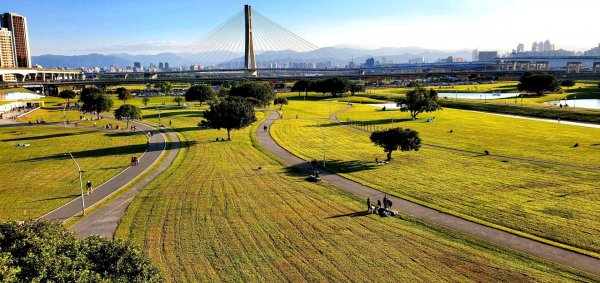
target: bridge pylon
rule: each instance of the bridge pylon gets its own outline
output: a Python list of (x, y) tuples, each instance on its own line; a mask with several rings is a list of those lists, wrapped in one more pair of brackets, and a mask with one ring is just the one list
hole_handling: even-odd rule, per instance
[(245, 58), (244, 65), (245, 73), (247, 77), (257, 77), (257, 71), (256, 60), (254, 50), (253, 36), (252, 25), (252, 9), (250, 5), (244, 5), (245, 23), (245, 55), (244, 60)]

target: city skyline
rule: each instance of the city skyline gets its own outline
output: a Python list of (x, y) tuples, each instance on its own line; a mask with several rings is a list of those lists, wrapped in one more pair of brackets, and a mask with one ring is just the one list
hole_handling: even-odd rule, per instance
[[(321, 47), (334, 46), (374, 49), (384, 47), (397, 47), (416, 46), (430, 49), (447, 50), (460, 50), (469, 49), (511, 51), (520, 42), (529, 47), (532, 41), (550, 39), (559, 48), (583, 51), (597, 46), (600, 39), (600, 31), (589, 30), (586, 37), (577, 36), (575, 27), (592, 25), (594, 20), (593, 14), (600, 3), (586, 0), (571, 1), (569, 7), (555, 5), (559, 1), (488, 1), (484, 4), (473, 0), (455, 1), (381, 1), (366, 3), (361, 1), (337, 2), (304, 1), (301, 5), (288, 0), (275, 3), (264, 1), (228, 1), (215, 3), (206, 1), (176, 1), (177, 5), (156, 1), (130, 1), (126, 3), (111, 0), (101, 3), (87, 2), (75, 3), (63, 0), (55, 1), (51, 4), (41, 4), (32, 0), (4, 2), (4, 12), (14, 12), (28, 17), (31, 51), (32, 55), (53, 54), (73, 55), (93, 53), (112, 54), (116, 53), (153, 54), (164, 52), (178, 52), (236, 13), (247, 3), (260, 12), (311, 42)], [(567, 20), (576, 13), (577, 21)]]

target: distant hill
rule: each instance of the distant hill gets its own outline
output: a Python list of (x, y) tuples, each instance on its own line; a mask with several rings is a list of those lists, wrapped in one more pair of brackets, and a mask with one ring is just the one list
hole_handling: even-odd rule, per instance
[[(281, 64), (295, 62), (319, 61), (320, 62), (331, 61), (332, 65), (344, 65), (353, 60), (358, 64), (364, 63), (366, 59), (372, 57), (383, 62), (384, 57), (387, 62), (402, 63), (422, 56), (427, 62), (432, 62), (440, 58), (445, 58), (449, 56), (461, 57), (467, 60), (471, 60), (471, 50), (448, 51), (427, 49), (418, 47), (387, 47), (376, 49), (344, 48), (338, 47), (327, 47), (307, 52), (297, 52), (289, 50), (257, 52), (257, 62), (269, 62)], [(171, 67), (184, 66), (195, 64), (207, 65), (214, 64), (234, 66), (240, 65), (243, 60), (243, 54), (238, 52), (222, 51), (213, 51), (208, 53), (196, 54), (182, 53), (178, 54), (172, 53), (163, 53), (152, 55), (112, 54), (107, 55), (94, 53), (86, 55), (67, 56), (63, 55), (48, 55), (32, 56), (32, 63), (47, 67), (65, 67), (69, 68), (90, 67), (108, 67), (112, 65), (123, 67), (131, 65), (135, 62), (139, 62), (144, 66), (149, 66), (151, 62), (157, 65), (161, 62), (169, 62)]]

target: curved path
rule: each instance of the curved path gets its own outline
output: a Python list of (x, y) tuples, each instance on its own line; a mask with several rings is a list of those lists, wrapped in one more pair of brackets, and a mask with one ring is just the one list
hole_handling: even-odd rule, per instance
[(90, 214), (68, 229), (73, 231), (80, 237), (86, 237), (90, 235), (97, 235), (112, 238), (118, 226), (120, 219), (135, 196), (139, 191), (151, 182), (170, 166), (179, 153), (179, 137), (174, 133), (169, 131), (167, 133), (171, 139), (173, 145), (169, 150), (169, 154), (165, 160), (147, 176), (143, 179), (135, 184), (131, 189), (116, 199)]
[[(600, 276), (600, 260), (592, 257), (546, 244), (497, 229), (473, 222), (448, 214), (393, 196), (388, 196), (399, 211), (467, 234), (503, 246), (568, 266)], [(271, 137), (270, 132), (262, 131), (257, 131), (256, 135), (261, 146), (288, 164), (306, 172), (310, 172), (310, 164), (304, 160), (294, 155), (283, 148)], [(322, 179), (340, 188), (365, 198), (381, 199), (386, 195), (382, 192), (322, 169)], [(279, 113), (271, 112), (270, 116), (258, 128), (265, 126), (270, 128), (273, 123), (280, 118)]]
[[(148, 138), (149, 146), (141, 157), (139, 166), (130, 166), (120, 173), (104, 183), (98, 186), (94, 186), (93, 193), (84, 197), (85, 207), (91, 207), (117, 191), (128, 184), (137, 177), (142, 174), (158, 160), (166, 148), (166, 140), (164, 134), (160, 133)], [(79, 197), (39, 218), (40, 219), (55, 221), (65, 221), (81, 212), (82, 208), (82, 202), (81, 197)], [(154, 129), (144, 124), (134, 123), (136, 127), (144, 131), (150, 131)]]
[[(488, 154), (486, 157), (504, 160), (509, 160), (529, 163), (541, 165), (552, 166), (556, 166), (571, 169), (582, 170), (587, 171), (600, 172), (600, 168), (596, 168), (566, 164), (539, 160), (515, 157), (505, 156), (500, 155)], [(352, 104), (351, 106), (345, 109), (338, 111), (331, 115), (330, 120), (331, 122), (336, 123), (344, 127), (353, 131), (361, 133), (370, 134), (370, 132), (365, 130), (349, 126), (343, 123), (337, 119), (337, 115), (353, 108)], [(437, 145), (422, 143), (424, 147), (432, 148), (440, 150), (469, 154), (476, 155), (484, 155), (480, 152), (476, 152), (467, 150), (459, 149)], [(488, 113), (486, 114), (490, 114), (508, 117), (517, 118), (521, 118), (530, 120), (534, 120), (543, 121), (542, 119), (531, 118), (519, 116), (509, 116), (498, 114)], [(487, 113), (483, 112), (471, 111), (473, 112), (482, 113)]]

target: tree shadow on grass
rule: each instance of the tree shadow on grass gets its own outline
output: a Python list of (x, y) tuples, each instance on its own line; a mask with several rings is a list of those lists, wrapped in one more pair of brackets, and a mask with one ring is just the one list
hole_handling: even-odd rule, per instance
[[(161, 119), (164, 118), (168, 118), (180, 116), (189, 117), (203, 117), (203, 111), (197, 110), (199, 111), (194, 111), (186, 110), (188, 111), (167, 112), (161, 112), (160, 115)], [(157, 118), (159, 117), (158, 113), (154, 113), (156, 114), (150, 114), (144, 115), (144, 119), (150, 119)]]
[[(325, 164), (327, 169), (332, 169), (336, 173), (351, 173), (358, 172), (375, 169), (377, 166), (376, 164), (359, 160), (342, 161), (340, 160), (326, 160)], [(322, 166), (322, 160), (318, 165)]]
[(347, 217), (360, 217), (369, 215), (372, 214), (366, 211), (362, 211), (360, 212), (356, 212), (345, 214), (340, 214), (324, 218), (327, 219), (331, 219)]
[(46, 201), (58, 200), (65, 199), (72, 199), (77, 197), (81, 195), (78, 194), (70, 194), (72, 195), (68, 195), (56, 197), (39, 199), (28, 201), (28, 203), (32, 203)]
[[(325, 161), (325, 169), (333, 172), (334, 173), (349, 173), (358, 172), (366, 170), (371, 170), (377, 168), (375, 164), (362, 161), (350, 161), (330, 160)], [(312, 172), (312, 165), (308, 162), (300, 164), (286, 167), (285, 170), (286, 175), (290, 176), (299, 177), (305, 177)], [(323, 163), (321, 159), (318, 163), (320, 170), (322, 170)], [(329, 175), (325, 172), (322, 172), (322, 175)]]
[[(91, 158), (118, 155), (123, 155), (130, 156), (128, 155), (139, 156), (147, 150), (147, 152), (162, 151), (163, 149), (162, 144), (152, 143), (148, 149), (147, 148), (146, 144), (131, 145), (125, 146), (105, 148), (81, 151), (75, 152), (71, 152), (75, 158)], [(59, 160), (70, 159), (70, 156), (66, 153), (62, 153), (46, 156), (22, 160), (19, 162), (30, 162), (50, 160)], [(194, 146), (197, 143), (193, 141), (191, 142), (183, 142), (177, 143), (171, 142), (167, 142), (167, 148), (175, 149)]]
[(94, 132), (95, 131), (81, 131), (83, 132), (79, 132), (61, 133), (44, 135), (38, 136), (23, 137), (17, 138), (7, 139), (1, 140), (7, 142), (17, 141), (34, 140), (38, 140), (56, 138), (71, 136), (82, 135)]

